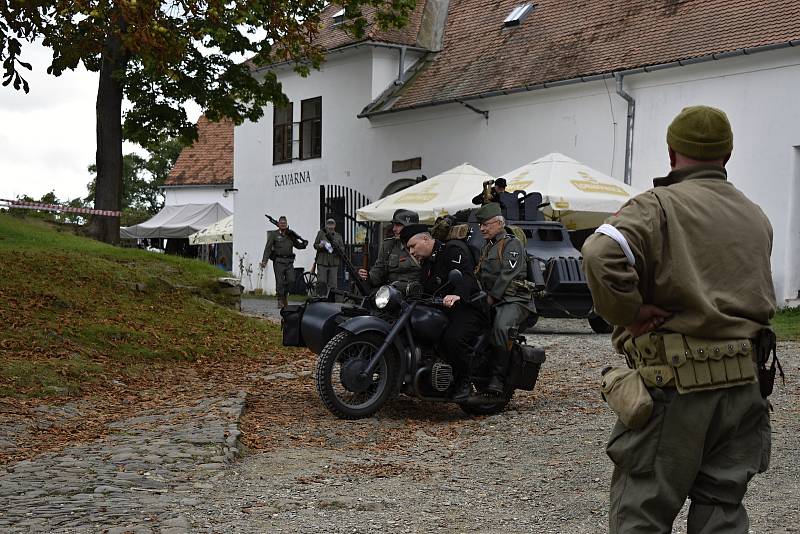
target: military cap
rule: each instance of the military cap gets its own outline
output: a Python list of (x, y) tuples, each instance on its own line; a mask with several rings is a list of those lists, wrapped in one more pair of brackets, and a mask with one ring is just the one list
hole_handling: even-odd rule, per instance
[(495, 186), (504, 188), (507, 186), (507, 182), (506, 179), (502, 178), (497, 178), (494, 183)]
[(428, 226), (424, 224), (415, 223), (404, 227), (399, 236), (402, 242), (405, 243), (414, 236), (420, 233), (430, 232)]
[(327, 218), (326, 222), (326, 226), (328, 224), (335, 224), (335, 219), (331, 218)]
[(478, 221), (482, 223), (495, 217), (502, 215), (501, 207), (499, 203), (495, 202), (485, 204), (476, 211), (475, 215)]
[(667, 129), (667, 143), (674, 151), (694, 159), (703, 161), (718, 159), (732, 152), (733, 144), (733, 136), (731, 126), (725, 113), (719, 109), (708, 106), (699, 105), (684, 108), (674, 119)]
[(419, 217), (417, 213), (411, 210), (403, 209), (399, 209), (394, 212), (391, 222), (399, 224), (406, 226), (410, 224), (414, 224), (419, 222)]

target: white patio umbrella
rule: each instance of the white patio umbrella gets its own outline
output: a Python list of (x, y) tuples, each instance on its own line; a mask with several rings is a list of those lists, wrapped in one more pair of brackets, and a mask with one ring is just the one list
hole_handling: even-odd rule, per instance
[(475, 207), (471, 201), (473, 197), (481, 192), (483, 182), (492, 179), (490, 175), (468, 163), (464, 163), (440, 174), (381, 199), (357, 210), (357, 219), (361, 221), (372, 221), (381, 222), (390, 221), (395, 210), (402, 208), (417, 211), (421, 222), (432, 222), (440, 215), (454, 213), (458, 210)]
[(507, 181), (507, 191), (524, 190), (528, 192), (540, 192), (547, 206), (542, 209), (548, 219), (561, 221), (568, 230), (592, 228), (598, 227), (608, 215), (617, 212), (623, 204), (641, 192), (628, 185), (589, 167), (560, 153), (552, 153), (502, 175)]
[(197, 245), (219, 243), (233, 243), (233, 214), (226, 217), (208, 226), (189, 236), (189, 241), (191, 245)]

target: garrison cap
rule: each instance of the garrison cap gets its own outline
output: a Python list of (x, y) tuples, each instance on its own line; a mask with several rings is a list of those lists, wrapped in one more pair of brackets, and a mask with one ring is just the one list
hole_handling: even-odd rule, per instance
[(411, 210), (403, 209), (399, 209), (394, 212), (391, 222), (399, 224), (406, 226), (410, 224), (414, 224), (419, 222), (419, 217), (417, 213)]
[(475, 215), (477, 219), (480, 223), (484, 222), (493, 218), (502, 215), (501, 207), (499, 203), (495, 202), (485, 204), (476, 211)]
[(719, 109), (708, 106), (699, 105), (684, 108), (674, 119), (667, 129), (667, 144), (675, 151), (691, 158), (702, 161), (718, 159), (732, 152), (733, 144), (733, 135), (731, 126), (725, 113)]
[(405, 243), (414, 236), (421, 233), (429, 232), (428, 226), (424, 224), (415, 223), (404, 227), (399, 236), (402, 242)]

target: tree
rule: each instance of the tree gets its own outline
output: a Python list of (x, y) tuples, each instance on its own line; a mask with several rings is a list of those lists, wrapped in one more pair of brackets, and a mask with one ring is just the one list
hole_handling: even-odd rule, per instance
[[(127, 226), (141, 222), (158, 212), (163, 206), (163, 199), (160, 191), (183, 147), (179, 139), (175, 138), (154, 144), (146, 158), (134, 153), (125, 154), (123, 158), (122, 197), (120, 209), (123, 213), (120, 225)], [(88, 165), (88, 171), (94, 175), (87, 185), (89, 193), (84, 201), (92, 204), (95, 200), (97, 177), (97, 164)]]
[[(319, 68), (324, 52), (312, 42), (319, 25), (319, 13), (326, 4), (325, 0), (55, 0), (0, 0), (0, 59), (4, 68), (3, 85), (29, 90), (20, 70), (32, 68), (21, 60), (22, 43), (41, 39), (54, 53), (48, 72), (56, 76), (83, 63), (88, 70), (100, 73), (97, 98), (96, 209), (119, 210), (122, 202), (122, 136), (147, 148), (161, 137), (176, 137), (187, 144), (197, 138), (196, 126), (188, 121), (182, 103), (193, 100), (203, 108), (206, 116), (213, 121), (228, 116), (235, 124), (259, 119), (267, 102), (286, 103), (275, 73), (267, 71), (260, 80), (251, 74), (251, 67), (287, 61), (294, 62), (296, 70), (305, 76), (311, 68)], [(344, 26), (358, 36), (363, 35), (367, 22), (361, 11), (363, 5), (376, 8), (374, 19), (380, 28), (403, 25), (416, 0), (346, 0), (343, 5), (349, 23)], [(119, 240), (119, 220), (115, 217), (92, 217), (91, 233), (106, 243)], [(250, 62), (235, 62), (232, 55), (252, 55)], [(123, 96), (132, 104), (122, 121)]]

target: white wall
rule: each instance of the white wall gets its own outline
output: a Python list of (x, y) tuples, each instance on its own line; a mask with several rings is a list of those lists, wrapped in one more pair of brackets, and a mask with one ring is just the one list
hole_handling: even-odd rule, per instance
[[(496, 176), (550, 152), (560, 152), (621, 180), (624, 162), (626, 102), (616, 94), (613, 80), (580, 84), (469, 102), (478, 109), (490, 111), (489, 120), (457, 103), (384, 115), (368, 120), (354, 118), (375, 94), (380, 94), (396, 77), (396, 53), (392, 51), (360, 51), (332, 56), (322, 69), (303, 80), (287, 70), (279, 75), (286, 93), (295, 103), (295, 120), (299, 120), (299, 100), (323, 95), (323, 158), (271, 166), (272, 112), (269, 108), (261, 122), (236, 127), (235, 182), (239, 192), (236, 198), (235, 252), (260, 257), (265, 240), (264, 209), (288, 215), (292, 227), (311, 240), (319, 223), (319, 184), (332, 183), (355, 187), (374, 201), (389, 182), (423, 173), (431, 176), (466, 161)], [(637, 101), (633, 166), (633, 185), (643, 190), (651, 186), (651, 178), (669, 172), (665, 138), (666, 126), (683, 106), (702, 103), (719, 106), (729, 114), (735, 133), (735, 152), (728, 168), (731, 180), (764, 208), (775, 228), (773, 264), (779, 301), (797, 294), (799, 280), (795, 274), (800, 260), (798, 208), (790, 205), (791, 198), (800, 206), (796, 146), (800, 145), (800, 101), (794, 97), (792, 88), (800, 86), (800, 68), (795, 50), (773, 52), (626, 77), (625, 88)], [(275, 174), (310, 170), (312, 184), (275, 188), (272, 178)], [(422, 156), (422, 171), (391, 174), (391, 161)], [(308, 268), (313, 260), (313, 250), (299, 254), (296, 265)], [(268, 289), (273, 287), (270, 274)]]
[(175, 187), (164, 187), (165, 205), (202, 204), (217, 202), (233, 213), (234, 205), (234, 200), (232, 192), (225, 196), (224, 190), (233, 186), (229, 185), (223, 186), (197, 186)]

